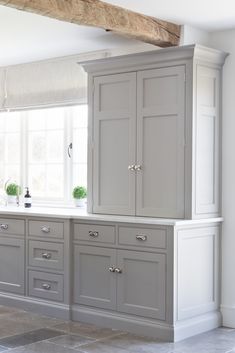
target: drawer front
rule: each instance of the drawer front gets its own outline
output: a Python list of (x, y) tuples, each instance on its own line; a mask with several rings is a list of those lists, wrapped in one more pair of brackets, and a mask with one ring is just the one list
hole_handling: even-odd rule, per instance
[(75, 240), (86, 241), (98, 242), (102, 243), (113, 244), (115, 243), (115, 228), (114, 226), (110, 226), (91, 224), (75, 224), (74, 227), (74, 238)]
[(30, 240), (29, 243), (29, 265), (32, 266), (46, 268), (50, 269), (63, 270), (64, 266), (64, 249), (63, 244), (50, 243)]
[(0, 218), (0, 234), (5, 234), (20, 235), (24, 235), (25, 233), (25, 222), (24, 220), (8, 219)]
[(163, 228), (155, 228), (157, 229), (149, 228), (139, 228), (119, 227), (119, 230), (118, 241), (120, 245), (125, 245), (141, 247), (156, 248), (166, 249), (166, 242), (167, 230)]
[(29, 236), (48, 237), (58, 238), (62, 239), (64, 236), (64, 226), (63, 222), (59, 222), (41, 221), (29, 221)]
[(63, 300), (63, 275), (60, 275), (48, 273), (33, 271), (29, 271), (29, 277), (28, 281), (29, 291), (29, 296), (35, 297), (62, 302)]

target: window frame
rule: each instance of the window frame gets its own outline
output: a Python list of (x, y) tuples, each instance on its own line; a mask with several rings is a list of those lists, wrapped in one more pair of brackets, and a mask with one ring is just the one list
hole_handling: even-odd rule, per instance
[[(87, 106), (87, 104), (81, 103), (80, 104), (76, 103), (77, 104), (59, 105), (51, 105), (20, 110), (14, 111), (21, 114), (20, 123), (20, 162), (19, 181), (20, 185), (24, 188), (29, 185), (29, 129), (28, 127), (29, 113), (31, 111), (58, 108), (65, 108), (64, 123), (64, 129), (63, 127), (64, 137), (63, 135), (64, 143), (63, 163), (64, 183), (63, 190), (64, 198), (56, 198), (52, 197), (48, 198), (42, 197), (34, 197), (33, 191), (29, 190), (32, 194), (33, 204), (36, 206), (40, 206), (47, 205), (45, 206), (68, 207), (74, 207), (72, 192), (74, 186), (73, 179), (74, 158), (73, 149), (71, 154), (71, 158), (69, 158), (68, 153), (68, 146), (72, 141), (73, 147), (75, 143), (73, 140), (73, 114), (69, 112), (65, 109), (70, 107)], [(88, 129), (88, 113), (87, 115), (87, 131)], [(5, 112), (0, 112), (0, 113), (7, 113)], [(4, 184), (6, 181), (4, 179)], [(23, 195), (25, 190), (23, 190)], [(87, 143), (88, 145), (88, 138)], [(87, 162), (87, 155), (86, 160)]]

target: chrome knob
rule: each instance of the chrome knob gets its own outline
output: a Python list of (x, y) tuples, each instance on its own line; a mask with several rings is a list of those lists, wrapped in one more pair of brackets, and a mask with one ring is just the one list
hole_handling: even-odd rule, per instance
[(134, 168), (135, 171), (141, 171), (141, 165), (135, 165)]
[(97, 231), (89, 231), (89, 236), (92, 237), (98, 237), (99, 236), (99, 232)]
[(50, 228), (46, 226), (42, 226), (44, 227), (41, 227), (41, 231), (44, 233), (50, 233)]
[(136, 238), (137, 240), (142, 241), (146, 241), (147, 240), (147, 236), (145, 235), (137, 235)]
[(47, 259), (51, 259), (52, 256), (51, 253), (43, 253), (42, 256), (42, 258)]
[(109, 267), (109, 272), (113, 272), (111, 273), (115, 272), (115, 268), (112, 266), (113, 267)]
[(121, 274), (122, 272), (123, 271), (119, 268), (115, 268), (115, 273)]
[(51, 289), (51, 285), (46, 283), (43, 283), (42, 286), (43, 289), (46, 290), (50, 290)]
[(129, 165), (128, 168), (128, 170), (133, 171), (135, 171), (135, 165)]
[(7, 230), (8, 228), (8, 224), (1, 224), (0, 227), (1, 230)]

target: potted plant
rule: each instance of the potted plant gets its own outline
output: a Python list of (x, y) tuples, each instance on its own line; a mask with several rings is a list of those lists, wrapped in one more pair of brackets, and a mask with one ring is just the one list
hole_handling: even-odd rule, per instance
[(75, 186), (73, 190), (73, 196), (75, 203), (76, 207), (84, 207), (85, 205), (86, 198), (87, 194), (87, 189), (85, 187), (81, 186)]
[(8, 204), (15, 204), (17, 203), (17, 199), (22, 192), (21, 188), (18, 184), (14, 183), (10, 183), (7, 185), (6, 183), (5, 189), (8, 199)]

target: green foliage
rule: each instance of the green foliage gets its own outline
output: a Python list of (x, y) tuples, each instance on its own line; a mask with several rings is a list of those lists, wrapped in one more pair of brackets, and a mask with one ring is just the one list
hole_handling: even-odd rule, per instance
[(77, 186), (75, 187), (74, 187), (73, 191), (72, 195), (73, 193), (73, 198), (78, 199), (82, 199), (86, 198), (87, 194), (87, 189), (85, 187), (81, 186)]
[(12, 196), (16, 196), (21, 194), (22, 192), (21, 187), (18, 185), (14, 183), (10, 183), (10, 184), (6, 186), (6, 191), (7, 195)]

